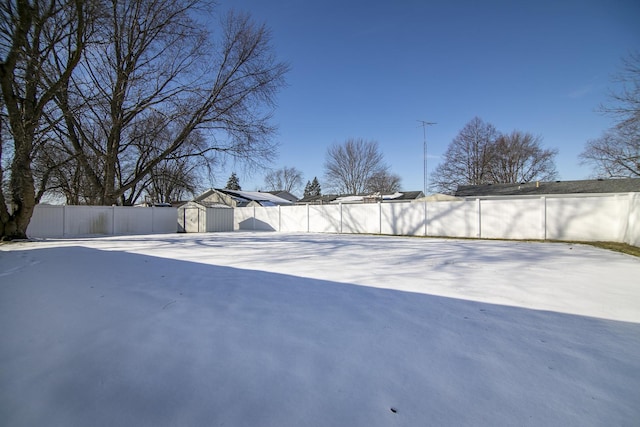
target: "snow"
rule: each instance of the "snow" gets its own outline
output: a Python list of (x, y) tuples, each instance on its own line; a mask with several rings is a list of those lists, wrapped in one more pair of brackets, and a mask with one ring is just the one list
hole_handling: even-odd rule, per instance
[(7, 426), (135, 426), (405, 426), (428, 425), (556, 426), (639, 425), (640, 415), (640, 259), (583, 245), (316, 234), (235, 233), (84, 238), (15, 243), (0, 245), (0, 425)]
[(331, 203), (351, 203), (362, 202), (364, 199), (373, 197), (373, 200), (379, 200), (377, 199), (386, 200), (393, 200), (403, 196), (403, 193), (397, 192), (391, 194), (385, 194), (381, 195), (378, 193), (371, 195), (366, 196), (361, 195), (343, 196), (337, 198)]
[(265, 201), (270, 202), (274, 205), (271, 206), (284, 205), (288, 205), (292, 204), (292, 202), (267, 192), (255, 192), (236, 190), (225, 190), (226, 192), (234, 194), (248, 200)]

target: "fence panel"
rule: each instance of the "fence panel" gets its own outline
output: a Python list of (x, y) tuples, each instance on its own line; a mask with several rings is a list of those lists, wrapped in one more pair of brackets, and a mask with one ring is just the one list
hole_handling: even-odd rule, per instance
[(279, 209), (277, 206), (272, 206), (270, 207), (255, 207), (255, 213), (254, 230), (269, 231), (279, 231), (280, 226)]
[[(162, 234), (167, 233), (173, 233), (177, 232), (177, 208), (169, 207), (154, 207), (150, 208), (139, 208), (142, 209), (151, 209), (153, 218), (152, 225), (152, 233), (158, 233)], [(138, 231), (136, 234), (140, 234)]]
[[(113, 234), (153, 234), (153, 213), (155, 208), (134, 208), (128, 207), (116, 206), (111, 208), (113, 209)], [(165, 209), (173, 210), (170, 207)], [(175, 218), (177, 222), (177, 212)]]
[(544, 211), (543, 199), (503, 200), (482, 200), (480, 206), (481, 217), (480, 234), (481, 238), (531, 239), (544, 239), (543, 219)]
[(68, 236), (93, 235), (110, 235), (114, 233), (114, 225), (113, 223), (114, 211), (113, 207), (107, 206), (65, 206), (65, 219), (64, 234)]
[(309, 205), (308, 210), (309, 232), (334, 233), (341, 233), (341, 205)]
[(435, 202), (426, 204), (427, 212), (427, 235), (439, 237), (463, 237), (472, 238), (479, 237), (479, 229), (477, 201), (453, 201), (451, 202)]
[(556, 198), (547, 198), (546, 215), (546, 239), (565, 240), (602, 241), (622, 241), (624, 232), (621, 226), (628, 221), (628, 195), (606, 197)]
[(253, 228), (254, 209), (252, 208), (243, 207), (245, 208), (234, 208), (234, 229), (239, 230), (252, 230)]
[(91, 235), (134, 234), (169, 233), (177, 231), (177, 212), (176, 208), (164, 207), (145, 208), (137, 207), (98, 206), (59, 206), (37, 205), (27, 231), (27, 236), (39, 238)]
[(391, 235), (424, 235), (425, 231), (425, 203), (381, 203), (381, 233)]
[(27, 230), (27, 235), (33, 237), (40, 237), (44, 238), (49, 237), (60, 237), (64, 235), (65, 225), (65, 206), (41, 205), (37, 205), (34, 210), (33, 215)]
[(632, 193), (628, 195), (628, 213), (627, 215), (628, 219), (625, 229), (624, 227), (623, 242), (631, 245), (640, 247), (640, 193)]
[(378, 234), (381, 231), (380, 212), (380, 205), (377, 203), (373, 204), (345, 204), (341, 205), (342, 211), (342, 233)]
[(308, 232), (307, 210), (307, 206), (302, 206), (298, 205), (296, 206), (284, 206), (280, 208), (280, 231), (285, 232)]

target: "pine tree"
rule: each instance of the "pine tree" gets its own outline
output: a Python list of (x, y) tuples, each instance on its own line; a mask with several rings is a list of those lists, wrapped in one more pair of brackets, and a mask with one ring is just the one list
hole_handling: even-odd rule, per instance
[(229, 178), (225, 187), (225, 189), (232, 190), (240, 191), (241, 190), (241, 186), (240, 185), (239, 180), (235, 172), (233, 172)]
[(309, 195), (312, 196), (320, 196), (321, 194), (321, 188), (316, 176), (314, 178), (309, 187)]
[(311, 183), (310, 181), (306, 181), (308, 182), (306, 183), (303, 195), (303, 198), (306, 198), (311, 196), (310, 190), (311, 192), (310, 186), (311, 188)]

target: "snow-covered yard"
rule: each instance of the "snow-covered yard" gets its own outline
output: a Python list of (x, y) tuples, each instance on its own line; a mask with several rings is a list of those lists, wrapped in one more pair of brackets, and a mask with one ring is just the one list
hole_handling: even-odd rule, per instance
[(226, 233), (216, 234), (134, 236), (13, 243), (0, 246), (0, 426), (10, 426), (510, 426), (640, 426), (640, 259), (583, 245), (312, 234)]

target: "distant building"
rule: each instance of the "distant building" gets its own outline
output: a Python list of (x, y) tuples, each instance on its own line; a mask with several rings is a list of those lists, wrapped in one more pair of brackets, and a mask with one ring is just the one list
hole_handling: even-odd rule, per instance
[(357, 203), (376, 203), (380, 202), (384, 203), (401, 202), (411, 202), (424, 196), (423, 191), (409, 191), (407, 192), (398, 192), (391, 194), (370, 193), (358, 195), (330, 195), (310, 196), (299, 200), (295, 204), (302, 205), (310, 204), (312, 205), (333, 204), (346, 203), (350, 204)]
[(287, 191), (269, 191), (266, 193), (269, 193), (283, 199), (288, 200), (293, 203), (295, 203), (300, 199), (294, 195)]
[(629, 179), (608, 179), (586, 180), (539, 182), (532, 182), (516, 184), (496, 184), (466, 185), (458, 186), (455, 196), (460, 197), (480, 197), (503, 196), (549, 195), (570, 194), (606, 194), (617, 193), (640, 192), (640, 178), (631, 178)]
[(220, 189), (210, 189), (196, 197), (193, 201), (202, 204), (218, 204), (233, 207), (266, 206), (292, 205), (293, 203), (290, 201), (267, 192), (252, 192), (236, 190)]

